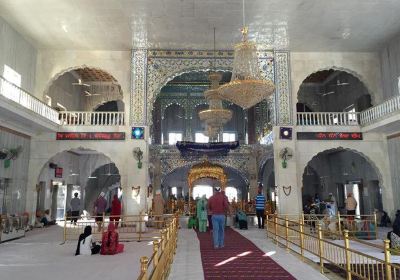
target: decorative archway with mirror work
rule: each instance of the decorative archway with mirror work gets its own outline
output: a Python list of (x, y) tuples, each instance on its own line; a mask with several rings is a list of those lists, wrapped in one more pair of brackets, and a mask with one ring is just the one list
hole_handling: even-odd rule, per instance
[[(201, 50), (160, 50), (132, 49), (131, 64), (132, 68), (131, 75), (131, 95), (130, 120), (132, 124), (151, 125), (152, 120), (151, 115), (153, 104), (157, 95), (165, 84), (177, 76), (192, 71), (208, 71), (214, 60), (214, 52)], [(292, 112), (290, 88), (290, 52), (282, 50), (259, 50), (258, 53), (260, 66), (260, 70), (262, 77), (274, 81), (276, 88), (275, 93), (268, 102), (263, 103), (265, 108), (260, 111), (265, 112), (269, 103), (272, 107), (271, 113), (274, 117), (276, 124), (292, 124)], [(231, 70), (233, 61), (233, 51), (221, 50), (217, 50), (215, 64), (216, 69), (223, 70)]]
[(203, 178), (212, 178), (218, 180), (221, 184), (221, 189), (224, 190), (226, 186), (227, 182), (227, 176), (222, 166), (221, 166), (217, 164), (211, 163), (207, 160), (206, 160), (201, 163), (193, 165), (193, 167), (189, 170), (188, 174), (188, 178), (189, 192), (193, 186), (193, 183), (197, 180)]
[(221, 184), (221, 189), (224, 190), (226, 186), (227, 182), (227, 176), (222, 166), (217, 164), (211, 163), (207, 159), (202, 162), (194, 165), (193, 165), (191, 169), (189, 170), (188, 175), (189, 197), (188, 203), (189, 215), (191, 211), (191, 199), (190, 199), (194, 182), (199, 179), (206, 178), (210, 178), (218, 180)]

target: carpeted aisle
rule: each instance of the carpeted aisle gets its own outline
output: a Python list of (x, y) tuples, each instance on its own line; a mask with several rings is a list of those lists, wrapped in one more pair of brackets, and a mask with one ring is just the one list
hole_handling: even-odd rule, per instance
[(225, 232), (225, 247), (217, 250), (213, 249), (212, 240), (212, 236), (210, 232), (202, 233), (196, 232), (200, 242), (200, 248), (205, 280), (206, 279), (274, 279), (278, 280), (289, 279), (296, 279), (263, 252), (250, 241), (232, 229), (227, 228)]

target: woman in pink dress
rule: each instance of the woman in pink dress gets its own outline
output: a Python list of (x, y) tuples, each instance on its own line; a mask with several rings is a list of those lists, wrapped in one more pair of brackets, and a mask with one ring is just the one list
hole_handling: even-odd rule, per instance
[(100, 254), (105, 255), (112, 255), (117, 254), (123, 252), (124, 248), (124, 244), (119, 244), (119, 236), (115, 229), (115, 225), (112, 223), (110, 223), (107, 231), (103, 233), (102, 238), (102, 242)]

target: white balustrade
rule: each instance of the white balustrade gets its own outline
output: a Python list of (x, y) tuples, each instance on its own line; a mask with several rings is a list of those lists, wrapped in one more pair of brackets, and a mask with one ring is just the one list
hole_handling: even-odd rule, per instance
[(385, 116), (394, 112), (400, 110), (400, 96), (396, 96), (380, 104), (370, 108), (360, 113), (360, 123), (361, 125), (365, 125), (370, 123)]
[(302, 126), (359, 126), (359, 112), (297, 112), (297, 125)]
[(68, 126), (120, 126), (125, 124), (125, 112), (94, 112), (74, 111), (76, 112), (70, 111), (63, 111), (59, 113), (59, 117), (61, 125)]
[(36, 113), (57, 124), (59, 124), (58, 112), (46, 104), (19, 87), (9, 82), (4, 78), (0, 75), (0, 95), (1, 95), (11, 100), (32, 111)]

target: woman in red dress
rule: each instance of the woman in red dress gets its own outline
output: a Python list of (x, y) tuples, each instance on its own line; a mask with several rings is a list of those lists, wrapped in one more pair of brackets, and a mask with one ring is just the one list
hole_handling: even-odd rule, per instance
[(119, 223), (122, 208), (120, 200), (118, 199), (118, 195), (114, 195), (114, 197), (112, 201), (111, 208), (110, 222), (114, 222), (116, 227), (118, 227), (118, 221)]
[(115, 225), (112, 223), (110, 223), (107, 231), (103, 233), (102, 238), (102, 242), (100, 254), (105, 255), (112, 255), (117, 254), (123, 252), (124, 248), (124, 244), (119, 244), (119, 236), (115, 229)]

